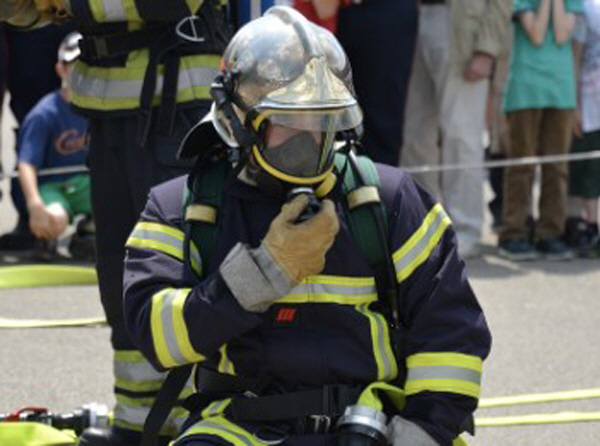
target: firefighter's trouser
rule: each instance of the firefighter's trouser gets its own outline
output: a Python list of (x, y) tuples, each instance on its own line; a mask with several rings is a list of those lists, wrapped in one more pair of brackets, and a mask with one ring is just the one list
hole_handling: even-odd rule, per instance
[(181, 140), (190, 128), (208, 111), (210, 103), (206, 101), (176, 112), (175, 122), (171, 136), (151, 133), (145, 146), (140, 147), (137, 142), (138, 121), (135, 114), (124, 117), (90, 118), (90, 131), (89, 163), (92, 189), (92, 206), (96, 224), (97, 268), (101, 300), (111, 330), (111, 341), (115, 354), (115, 391), (117, 403), (114, 412), (115, 426), (141, 431), (145, 418), (163, 379), (164, 374), (156, 372), (135, 348), (126, 331), (122, 309), (124, 245), (145, 205), (149, 190), (152, 186), (188, 172), (189, 162), (178, 161), (175, 156)]

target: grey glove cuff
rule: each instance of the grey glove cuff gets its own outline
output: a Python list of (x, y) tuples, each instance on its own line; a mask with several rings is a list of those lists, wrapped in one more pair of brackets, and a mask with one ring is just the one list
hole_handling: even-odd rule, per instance
[(255, 249), (250, 249), (239, 242), (229, 253), (219, 268), (220, 274), (234, 296), (241, 306), (248, 311), (255, 312), (263, 312), (267, 310), (273, 301), (286, 295), (292, 289), (295, 284), (278, 266), (266, 248), (262, 246)]
[(394, 446), (410, 445), (413, 446), (440, 446), (437, 442), (429, 436), (429, 434), (418, 425), (399, 416), (394, 416), (391, 421), (389, 426), (390, 430), (390, 435), (389, 442)]

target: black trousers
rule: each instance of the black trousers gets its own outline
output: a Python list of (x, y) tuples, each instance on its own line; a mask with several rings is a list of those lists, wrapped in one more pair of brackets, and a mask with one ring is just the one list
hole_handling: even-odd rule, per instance
[(177, 111), (173, 134), (169, 136), (151, 134), (145, 146), (140, 147), (137, 142), (138, 121), (136, 116), (108, 118), (90, 118), (90, 135), (89, 164), (91, 176), (91, 186), (92, 204), (96, 227), (97, 261), (97, 270), (102, 304), (111, 330), (111, 342), (114, 350), (135, 350), (125, 327), (122, 308), (124, 245), (145, 205), (150, 188), (162, 182), (188, 172), (191, 162), (176, 160), (176, 153), (182, 139), (190, 128), (209, 111), (210, 101), (194, 107)]
[(397, 166), (402, 142), (402, 133), (407, 92), (418, 27), (418, 12), (416, 0), (365, 0), (362, 4), (341, 8), (338, 25), (338, 37), (348, 56), (352, 67), (355, 90), (364, 113), (364, 134), (362, 140), (364, 152), (375, 161)]

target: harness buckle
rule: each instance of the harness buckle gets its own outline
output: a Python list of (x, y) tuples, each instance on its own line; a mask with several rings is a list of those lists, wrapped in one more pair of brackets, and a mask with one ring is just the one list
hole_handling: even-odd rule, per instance
[(175, 28), (176, 35), (184, 40), (195, 43), (200, 43), (205, 42), (206, 39), (204, 35), (201, 20), (197, 15), (191, 15), (186, 17), (185, 17), (178, 22)]
[(312, 427), (311, 431), (315, 434), (325, 434), (329, 432), (332, 423), (330, 422), (332, 421), (330, 416), (319, 414), (315, 415), (309, 415), (308, 417), (312, 423)]

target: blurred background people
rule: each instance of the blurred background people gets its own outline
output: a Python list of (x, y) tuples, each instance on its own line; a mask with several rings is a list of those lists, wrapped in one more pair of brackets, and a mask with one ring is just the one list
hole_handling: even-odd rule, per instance
[[(575, 15), (582, 11), (581, 0), (515, 0), (514, 9), (515, 14), (513, 51), (504, 101), (511, 136), (510, 149), (510, 158), (538, 155), (553, 155), (566, 153), (571, 141), (574, 110), (576, 106), (574, 67), (571, 38), (575, 22)], [(562, 260), (572, 258), (572, 253), (562, 240), (565, 225), (568, 178), (567, 163), (550, 163), (541, 165), (541, 187), (539, 205), (539, 217), (536, 223), (534, 240), (530, 240), (527, 221), (532, 205), (532, 193), (535, 165), (510, 166), (505, 168), (502, 227), (499, 237), (499, 255), (512, 260), (533, 260), (541, 254), (552, 260)]]
[[(406, 109), (404, 127), (404, 143), (401, 153), (401, 165), (408, 167), (426, 165), (476, 163), (484, 160), (483, 136), (485, 128), (485, 115), (489, 84), (496, 56), (501, 53), (509, 24), (510, 0), (469, 1), (420, 0), (419, 32)], [(421, 173), (413, 175), (422, 185), (441, 200), (450, 215), (458, 237), (460, 255), (468, 258), (479, 254), (479, 244), (483, 220), (483, 173), (480, 169)]]
[(403, 129), (401, 124), (404, 120), (407, 92), (418, 29), (418, 10), (415, 0), (384, 0), (346, 1), (342, 0), (343, 7), (339, 9), (336, 35), (343, 47), (351, 63), (355, 90), (364, 115), (364, 133), (361, 139), (362, 145), (361, 153), (367, 155), (374, 161), (397, 166), (403, 141)]
[(87, 124), (86, 119), (76, 114), (69, 108), (70, 92), (69, 78), (75, 61), (80, 53), (78, 43), (81, 37), (80, 33), (74, 32), (67, 35), (59, 47), (56, 71), (61, 81), (61, 87), (43, 97), (27, 114), (20, 129), (18, 141), (18, 176), (29, 214), (29, 225), (31, 231), (37, 239), (36, 257), (45, 260), (51, 260), (56, 257), (57, 240), (64, 232), (69, 224), (78, 216), (83, 216), (79, 229), (72, 237), (70, 247), (72, 257), (93, 260), (94, 245), (93, 228), (91, 216), (90, 182), (88, 173), (64, 174), (38, 177), (38, 172), (42, 169), (85, 165), (87, 157)]
[(359, 152), (378, 162), (396, 166), (398, 162), (400, 149), (402, 145), (402, 128), (407, 90), (411, 69), (418, 23), (418, 9), (414, 0), (384, 0), (370, 1), (332, 0), (295, 0), (291, 3), (310, 20), (328, 29), (337, 36), (351, 62), (355, 90), (364, 115), (363, 132)]
[[(573, 46), (577, 77), (578, 95), (577, 108), (575, 113), (574, 136), (571, 151), (577, 153), (600, 150), (600, 2), (593, 0), (583, 0), (584, 14), (578, 16), (573, 38)], [(569, 199), (575, 202), (581, 213), (570, 216), (567, 220), (565, 231), (565, 240), (574, 250), (576, 254), (583, 257), (596, 256), (600, 253), (598, 247), (598, 199), (600, 195), (600, 159), (592, 159), (570, 163)]]
[[(24, 29), (4, 24), (0, 32), (4, 33), (3, 37), (6, 47), (5, 64), (1, 65), (10, 97), (9, 105), (19, 127), (29, 110), (44, 96), (60, 87), (61, 82), (55, 71), (56, 55), (60, 44), (65, 36), (73, 30), (73, 26), (63, 26), (49, 25), (32, 29)], [(16, 178), (11, 181), (10, 188), (12, 202), (18, 213), (18, 220), (13, 230), (0, 236), (0, 250), (20, 250), (33, 248), (35, 239), (29, 228), (29, 220), (27, 208), (19, 182)], [(1, 150), (10, 150), (4, 146)], [(9, 166), (4, 166), (5, 170), (9, 170)], [(15, 131), (18, 137), (18, 127)]]

